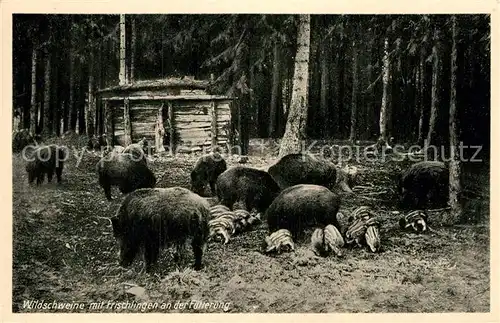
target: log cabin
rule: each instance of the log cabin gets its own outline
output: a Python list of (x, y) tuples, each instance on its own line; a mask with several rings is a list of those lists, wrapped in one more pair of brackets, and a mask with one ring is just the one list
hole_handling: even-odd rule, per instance
[(231, 116), (231, 105), (234, 98), (220, 95), (211, 95), (207, 93), (208, 81), (185, 77), (154, 80), (146, 80), (124, 85), (111, 87), (97, 91), (97, 95), (103, 106), (104, 120), (104, 132), (106, 136), (108, 146), (120, 145), (125, 146), (146, 138), (149, 147), (154, 147), (155, 152), (161, 152), (167, 150), (178, 152), (186, 152), (218, 147), (227, 147), (232, 137)]

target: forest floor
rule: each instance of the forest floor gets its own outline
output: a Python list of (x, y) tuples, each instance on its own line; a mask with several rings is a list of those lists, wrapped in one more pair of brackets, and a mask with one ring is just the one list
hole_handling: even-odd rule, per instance
[[(66, 164), (61, 184), (45, 184), (37, 188), (28, 185), (23, 160), (19, 154), (13, 154), (13, 312), (54, 312), (54, 310), (29, 308), (29, 300), (79, 304), (84, 307), (57, 312), (265, 312), (273, 313), (372, 312), (488, 312), (490, 305), (489, 173), (488, 166), (467, 173), (466, 182), (483, 197), (468, 202), (466, 210), (475, 223), (449, 227), (430, 222), (436, 232), (418, 235), (399, 231), (393, 174), (405, 165), (392, 161), (360, 161), (355, 163), (360, 171), (360, 185), (367, 187), (363, 192), (343, 200), (341, 212), (347, 214), (359, 205), (370, 205), (376, 208), (383, 224), (381, 229), (383, 252), (376, 254), (357, 248), (347, 250), (344, 258), (317, 258), (310, 252), (308, 240), (296, 242), (296, 251), (271, 257), (262, 254), (258, 248), (267, 233), (265, 224), (261, 224), (252, 231), (236, 236), (226, 245), (210, 242), (204, 260), (205, 268), (198, 272), (191, 270), (192, 252), (189, 247), (182, 263), (173, 263), (171, 250), (163, 250), (158, 272), (154, 274), (141, 273), (142, 261), (137, 260), (132, 267), (125, 269), (118, 266), (117, 247), (108, 218), (114, 215), (123, 197), (115, 190), (113, 202), (108, 202), (97, 182), (95, 166), (99, 158), (96, 153), (85, 153), (80, 163), (73, 157)], [(188, 188), (190, 171), (198, 156), (184, 155), (152, 159), (149, 164), (158, 178), (158, 187), (182, 186)], [(246, 166), (267, 169), (278, 158), (269, 152), (253, 152)], [(201, 309), (196, 301), (213, 303), (209, 309)], [(232, 157), (227, 159), (229, 165), (237, 165), (237, 160)], [(229, 303), (224, 309), (213, 304)], [(134, 307), (147, 303), (149, 308)]]

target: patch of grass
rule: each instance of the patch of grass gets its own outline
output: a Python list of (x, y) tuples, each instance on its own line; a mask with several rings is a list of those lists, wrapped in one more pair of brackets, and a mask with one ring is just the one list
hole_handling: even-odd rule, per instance
[[(94, 168), (100, 156), (86, 152), (79, 165), (73, 157), (67, 163), (61, 184), (44, 184), (38, 188), (28, 186), (23, 162), (18, 154), (13, 156), (13, 219), (14, 223), (13, 260), (13, 312), (40, 312), (23, 307), (23, 300), (39, 300), (65, 302), (82, 302), (88, 305), (82, 312), (143, 312), (141, 308), (88, 308), (90, 302), (155, 302), (159, 304), (197, 301), (230, 303), (229, 312), (350, 312), (489, 312), (489, 214), (487, 198), (475, 199), (478, 224), (449, 227), (435, 227), (437, 232), (419, 235), (401, 232), (397, 222), (400, 215), (396, 214), (393, 174), (399, 165), (393, 162), (379, 163), (360, 163), (362, 185), (371, 183), (386, 189), (379, 194), (367, 194), (343, 199), (341, 212), (347, 214), (359, 205), (370, 205), (376, 208), (382, 221), (383, 252), (375, 255), (361, 248), (346, 249), (344, 259), (315, 257), (309, 248), (309, 235), (302, 241), (297, 241), (297, 251), (270, 257), (260, 253), (259, 248), (267, 232), (266, 224), (261, 224), (251, 231), (234, 237), (228, 245), (209, 243), (204, 259), (205, 268), (198, 272), (189, 269), (193, 259), (189, 246), (180, 264), (173, 262), (172, 250), (163, 250), (156, 274), (141, 273), (142, 262), (138, 261), (129, 269), (118, 267), (117, 248), (108, 218), (114, 214), (124, 196), (114, 191), (114, 201), (108, 202), (98, 184)], [(189, 186), (189, 175), (198, 155), (154, 158), (148, 163), (158, 178), (158, 187)], [(184, 309), (146, 309), (145, 312), (223, 312), (221, 306), (202, 309), (192, 307)], [(250, 156), (248, 166), (265, 169), (277, 160), (272, 156)], [(143, 287), (144, 291), (138, 294), (130, 293), (133, 286)], [(238, 162), (232, 157), (227, 160), (230, 167)]]

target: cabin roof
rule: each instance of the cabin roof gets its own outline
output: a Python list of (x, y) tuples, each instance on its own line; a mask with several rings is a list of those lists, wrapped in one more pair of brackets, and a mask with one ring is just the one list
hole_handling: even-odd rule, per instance
[[(235, 100), (236, 97), (225, 96), (221, 95), (146, 95), (144, 96), (135, 96), (125, 97), (130, 101), (156, 100), (176, 101), (180, 101), (184, 100), (191, 101), (200, 101), (223, 100), (221, 101), (230, 100)], [(126, 98), (122, 96), (114, 96), (110, 97), (102, 98), (103, 101), (121, 101)]]
[(196, 89), (206, 89), (210, 82), (206, 80), (197, 80), (190, 78), (185, 77), (183, 78), (170, 78), (151, 80), (145, 80), (137, 81), (133, 83), (124, 85), (119, 85), (110, 87), (96, 91), (99, 93), (102, 93), (114, 91), (120, 91), (135, 90), (144, 89), (167, 88), (173, 88)]

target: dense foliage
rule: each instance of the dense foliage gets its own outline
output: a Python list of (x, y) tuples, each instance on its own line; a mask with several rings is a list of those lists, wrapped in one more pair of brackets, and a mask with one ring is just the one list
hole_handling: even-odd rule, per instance
[[(445, 143), (448, 138), (448, 113), (450, 89), (451, 41), (450, 15), (312, 15), (309, 70), (308, 123), (307, 135), (312, 138), (348, 138), (350, 134), (351, 108), (355, 103), (357, 119), (354, 139), (375, 139), (379, 134), (378, 122), (382, 96), (382, 63), (385, 39), (389, 44), (390, 73), (388, 131), (399, 142), (417, 142), (421, 110), (424, 118), (422, 133), (427, 133), (431, 102), (434, 56), (439, 55), (436, 140)], [(134, 80), (190, 75), (200, 79), (209, 79), (211, 74), (215, 75), (212, 91), (237, 96), (250, 137), (282, 137), (290, 100), (297, 32), (297, 16), (291, 15), (127, 15), (127, 29), (133, 36)], [(118, 84), (119, 64), (119, 15), (46, 15), (14, 14), (13, 57), (14, 113), (23, 117), (18, 128), (29, 128), (30, 116), (33, 49), (37, 49), (36, 82), (37, 114), (47, 114), (45, 126), (42, 117), (36, 117), (38, 133), (47, 127), (56, 135), (79, 126), (80, 132), (85, 132), (85, 109), (89, 88), (89, 74), (94, 75), (92, 90)], [(488, 15), (459, 15), (457, 97), (461, 134), (465, 142), (489, 144), (490, 79), (490, 19)], [(46, 100), (44, 72), (50, 55), (50, 100)], [(102, 132), (102, 113), (97, 101), (96, 131)], [(136, 25), (131, 33), (131, 21)], [(359, 67), (353, 74), (353, 66)], [(233, 119), (238, 123), (238, 114)]]

